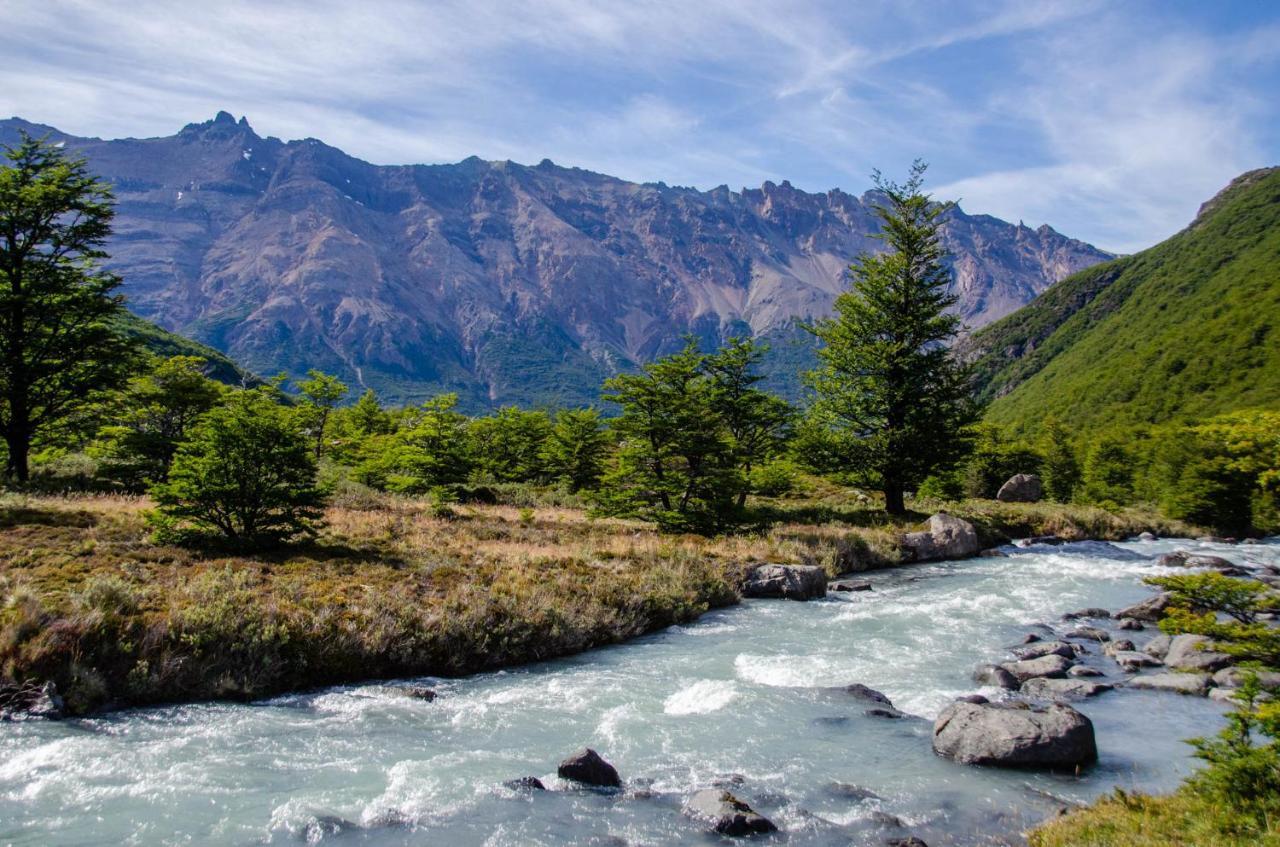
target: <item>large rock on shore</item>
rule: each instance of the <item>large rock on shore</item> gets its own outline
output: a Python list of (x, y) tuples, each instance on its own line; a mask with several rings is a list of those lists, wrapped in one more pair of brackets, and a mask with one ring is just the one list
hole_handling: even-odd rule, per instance
[(556, 773), (560, 778), (575, 781), (586, 785), (615, 788), (622, 786), (617, 770), (592, 749), (586, 748), (561, 762)]
[(825, 597), (827, 593), (827, 576), (825, 570), (819, 566), (800, 565), (762, 564), (750, 569), (743, 587), (744, 597), (759, 598), (803, 600)]
[(1213, 673), (1232, 664), (1233, 660), (1229, 655), (1207, 649), (1213, 642), (1203, 635), (1181, 634), (1172, 638), (1164, 663), (1169, 668), (1175, 670)]
[(1025, 502), (1030, 503), (1037, 502), (1043, 497), (1043, 485), (1040, 477), (1033, 474), (1016, 474), (1006, 481), (1000, 488), (995, 498), (1002, 502)]
[(1005, 663), (1000, 666), (1021, 683), (1032, 678), (1045, 677), (1062, 678), (1074, 663), (1058, 654), (1051, 654), (1037, 658)]
[(1160, 620), (1171, 601), (1171, 595), (1163, 592), (1116, 612), (1116, 618), (1126, 618), (1141, 621), (1155, 622)]
[(964, 764), (1035, 767), (1073, 767), (1090, 763), (1098, 758), (1092, 721), (1069, 706), (1059, 703), (1040, 709), (1021, 704), (979, 704), (958, 702), (950, 706), (939, 715), (934, 727), (933, 748), (938, 754)]
[(1162, 673), (1135, 677), (1126, 684), (1130, 687), (1140, 689), (1162, 691), (1191, 695), (1202, 696), (1207, 693), (1210, 678), (1207, 674), (1193, 673)]
[(1020, 683), (1016, 677), (999, 665), (987, 664), (979, 666), (974, 672), (973, 680), (979, 684), (997, 687), (1008, 690), (1017, 689)]
[(967, 521), (945, 513), (937, 513), (930, 518), (924, 531), (908, 533), (902, 538), (902, 546), (908, 553), (912, 561), (925, 561), (967, 558), (976, 555), (981, 548), (975, 528)]
[(722, 835), (735, 836), (774, 832), (777, 828), (770, 820), (757, 813), (731, 793), (721, 789), (706, 789), (696, 792), (686, 803), (684, 809), (686, 814), (709, 824), (714, 831)]

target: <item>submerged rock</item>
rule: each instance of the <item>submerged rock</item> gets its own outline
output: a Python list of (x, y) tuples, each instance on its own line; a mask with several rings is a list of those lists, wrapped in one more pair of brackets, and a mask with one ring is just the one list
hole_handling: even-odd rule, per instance
[(1015, 662), (1004, 663), (1000, 666), (1015, 678), (1020, 683), (1032, 678), (1041, 677), (1060, 677), (1064, 676), (1073, 663), (1060, 655), (1053, 654)]
[(828, 587), (830, 591), (839, 592), (860, 592), (872, 590), (872, 585), (870, 581), (862, 580), (843, 579), (831, 583)]
[(1054, 546), (1066, 544), (1066, 540), (1056, 535), (1041, 535), (1015, 540), (1015, 545), (1021, 548), (1026, 548), (1040, 544)]
[(1075, 620), (1084, 618), (1107, 619), (1111, 617), (1109, 610), (1098, 607), (1089, 607), (1064, 614), (1061, 618), (1065, 621)]
[(685, 803), (684, 810), (686, 814), (710, 824), (714, 831), (723, 835), (736, 836), (773, 832), (778, 829), (769, 819), (757, 813), (747, 804), (728, 791), (721, 789), (705, 789), (697, 792)]
[(871, 791), (860, 786), (848, 783), (838, 782), (832, 782), (827, 785), (827, 792), (840, 798), (856, 801), (860, 801), (870, 799), (880, 799), (879, 795)]
[(760, 564), (749, 570), (742, 592), (744, 597), (759, 598), (803, 600), (825, 597), (827, 593), (827, 573), (822, 567), (807, 565)]
[(896, 839), (891, 839), (886, 842), (887, 847), (929, 847), (922, 839), (914, 836), (904, 838)]
[(533, 790), (542, 791), (546, 790), (545, 786), (538, 777), (530, 776), (526, 776), (517, 779), (507, 780), (503, 784), (506, 788), (514, 790)]
[(1091, 763), (1098, 758), (1092, 722), (1070, 706), (1057, 704), (1042, 708), (1029, 707), (1024, 704), (988, 704), (954, 703), (940, 714), (934, 726), (933, 748), (938, 754), (964, 764), (1040, 767), (1072, 767)]
[(854, 683), (842, 689), (848, 694), (853, 697), (888, 707), (893, 708), (893, 704), (889, 698), (881, 692), (859, 683)]
[(621, 787), (621, 781), (616, 769), (592, 749), (586, 748), (561, 762), (557, 771), (558, 777), (589, 785), (603, 787)]
[(960, 518), (944, 513), (937, 513), (930, 518), (924, 531), (908, 533), (901, 540), (912, 561), (923, 561), (966, 558), (975, 555), (980, 549), (977, 533), (972, 524)]
[(1208, 689), (1209, 675), (1193, 673), (1163, 673), (1138, 676), (1128, 682), (1129, 687), (1148, 690), (1166, 691), (1176, 693), (1201, 696), (1205, 695)]
[(988, 664), (979, 666), (973, 673), (973, 680), (979, 684), (993, 686), (1010, 690), (1018, 688), (1019, 682), (1014, 675), (999, 665)]
[(1033, 474), (1016, 474), (1007, 480), (997, 492), (996, 499), (1002, 502), (1037, 502), (1043, 497), (1043, 485), (1040, 477)]

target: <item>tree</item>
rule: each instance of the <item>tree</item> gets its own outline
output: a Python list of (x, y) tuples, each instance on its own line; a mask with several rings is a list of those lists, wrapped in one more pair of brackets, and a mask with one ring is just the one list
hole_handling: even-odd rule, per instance
[(317, 466), (307, 434), (303, 432), (294, 412), (281, 404), (276, 390), (265, 387), (234, 392), (223, 405), (213, 409), (200, 420), (188, 441), (178, 449), (167, 482), (154, 486), (151, 492), (164, 519), (176, 525), (217, 531), (241, 546), (253, 546), (287, 540), (301, 534), (313, 534), (326, 496), (316, 484)]
[[(764, 377), (755, 370), (767, 350), (749, 339), (731, 338), (726, 345), (706, 358), (703, 366), (711, 381), (711, 406), (727, 431), (733, 460), (743, 478), (749, 481), (756, 467), (780, 455), (786, 445), (795, 411), (784, 400), (755, 387)], [(743, 486), (738, 495), (737, 507), (744, 508), (749, 486)]]
[(645, 366), (639, 374), (623, 374), (605, 381), (606, 399), (621, 406), (621, 415), (610, 423), (620, 443), (614, 463), (603, 479), (598, 502), (603, 513), (651, 519), (667, 530), (716, 532), (734, 520), (737, 495), (744, 483), (735, 468), (727, 433), (714, 408), (712, 385), (704, 370), (705, 358), (691, 341), (682, 351)]
[(1133, 493), (1135, 457), (1121, 436), (1107, 433), (1098, 439), (1086, 457), (1083, 474), (1085, 499), (1095, 503), (1123, 505), (1132, 501)]
[(308, 379), (299, 384), (299, 388), (305, 400), (303, 408), (307, 429), (314, 440), (314, 454), (317, 460), (321, 457), (325, 428), (333, 411), (348, 392), (348, 387), (335, 376), (329, 375), (314, 369), (307, 372)]
[(1038, 446), (1042, 457), (1041, 469), (1045, 492), (1049, 499), (1062, 503), (1070, 502), (1081, 482), (1082, 473), (1071, 438), (1061, 423), (1054, 418), (1049, 418), (1044, 423)]
[(206, 360), (200, 357), (183, 355), (168, 358), (158, 363), (151, 373), (133, 379), (120, 401), (121, 410), (118, 423), (101, 429), (100, 437), (105, 443), (104, 472), (129, 488), (139, 488), (151, 483), (164, 481), (180, 444), (185, 440), (198, 418), (218, 404), (224, 391), (221, 385), (205, 376)]
[(570, 491), (575, 493), (594, 486), (599, 482), (610, 441), (608, 433), (602, 428), (600, 414), (595, 408), (561, 410), (557, 415), (543, 449), (543, 460), (549, 474), (569, 487)]
[(964, 492), (968, 497), (990, 499), (995, 498), (1003, 484), (1013, 476), (1020, 473), (1037, 474), (1041, 472), (1041, 456), (1023, 444), (1010, 441), (999, 428), (989, 425), (979, 425), (973, 429), (972, 451), (964, 466)]
[(377, 400), (376, 392), (368, 388), (351, 408), (350, 421), (352, 425), (361, 436), (368, 436), (388, 433), (391, 429), (391, 423), (389, 415), (383, 410)]
[(926, 166), (917, 160), (905, 185), (884, 180), (877, 171), (873, 178), (886, 203), (876, 207), (888, 253), (862, 255), (850, 268), (852, 287), (835, 301), (836, 316), (810, 327), (823, 344), (819, 351), (820, 367), (806, 376), (817, 397), (810, 411), (821, 428), (827, 430), (845, 466), (883, 490), (888, 513), (904, 514), (904, 491), (915, 488), (931, 473), (951, 467), (967, 452), (966, 427), (976, 418), (967, 371), (946, 346), (959, 329), (959, 319), (946, 311), (957, 302), (948, 292), (950, 279), (938, 233), (940, 217), (945, 209), (921, 191)]
[(532, 482), (545, 478), (546, 470), (543, 460), (543, 447), (552, 430), (550, 418), (543, 410), (522, 410), (513, 406), (501, 408), (496, 414), (472, 421), (469, 429), (478, 471), (498, 482)]
[(359, 480), (372, 486), (406, 494), (421, 494), (442, 486), (465, 482), (474, 463), (467, 432), (467, 418), (456, 411), (457, 394), (445, 394), (431, 399), (419, 407), (408, 410), (394, 433), (369, 439), (362, 452), (364, 456), (355, 473)]
[(0, 431), (8, 447), (5, 476), (24, 484), (29, 478), (29, 457), (33, 441), (78, 418), (109, 392), (124, 384), (134, 363), (133, 346), (111, 323), (121, 310), (121, 298), (114, 293), (121, 280), (100, 268), (113, 214), (110, 188), (89, 174), (84, 158), (71, 158), (56, 146), (23, 134), (21, 142), (4, 153), (9, 164), (0, 169)]

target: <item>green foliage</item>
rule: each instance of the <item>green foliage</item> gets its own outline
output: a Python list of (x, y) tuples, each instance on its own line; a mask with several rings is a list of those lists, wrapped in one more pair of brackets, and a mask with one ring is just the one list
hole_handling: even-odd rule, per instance
[(214, 407), (220, 401), (224, 388), (204, 375), (207, 365), (204, 359), (190, 356), (175, 356), (157, 363), (150, 373), (133, 379), (119, 400), (117, 422), (100, 430), (97, 451), (102, 457), (101, 473), (116, 484), (132, 491), (140, 491), (150, 484), (164, 481), (180, 443), (184, 441), (199, 417)]
[(404, 411), (394, 432), (368, 439), (361, 452), (362, 459), (353, 472), (358, 480), (373, 487), (398, 493), (421, 494), (438, 487), (465, 482), (473, 467), (473, 456), (467, 431), (468, 419), (456, 410), (457, 395), (445, 394)]
[(1034, 433), (1048, 415), (1088, 440), (1114, 427), (1202, 420), (1232, 410), (1280, 407), (1280, 281), (1275, 257), (1280, 254), (1280, 168), (1245, 174), (1188, 228), (1151, 249), (1085, 270), (1058, 283), (1024, 309), (976, 333), (971, 340), (984, 397), (993, 399), (986, 418), (1021, 435)]
[(1011, 477), (1018, 473), (1039, 474), (1041, 470), (1042, 458), (1037, 452), (1023, 444), (1008, 440), (998, 428), (988, 425), (982, 425), (974, 429), (973, 452), (964, 464), (964, 495), (975, 498), (994, 499), (1001, 486)]
[(281, 404), (273, 389), (261, 388), (233, 393), (224, 404), (206, 413), (176, 453), (167, 482), (152, 487), (152, 495), (168, 528), (181, 532), (186, 527), (217, 532), (245, 547), (277, 542), (314, 532), (325, 494), (316, 486), (316, 462), (294, 412)]
[(262, 383), (259, 379), (243, 369), (229, 357), (211, 347), (180, 335), (164, 330), (144, 319), (121, 309), (111, 321), (118, 332), (157, 359), (165, 359), (181, 356), (200, 358), (206, 362), (206, 376), (224, 385), (235, 387), (253, 387)]
[(300, 383), (298, 387), (304, 399), (303, 404), (299, 410), (302, 416), (304, 428), (314, 441), (314, 454), (317, 460), (321, 457), (328, 423), (333, 411), (348, 392), (347, 386), (336, 377), (313, 369), (307, 372), (308, 378)]
[(530, 482), (544, 480), (548, 474), (544, 454), (545, 448), (552, 432), (552, 424), (548, 414), (540, 410), (525, 411), (509, 405), (491, 416), (474, 419), (468, 428), (475, 459), (475, 470), (480, 479), (504, 482)]
[(948, 292), (950, 280), (938, 234), (938, 218), (945, 209), (921, 192), (925, 165), (917, 162), (904, 186), (874, 178), (888, 205), (876, 207), (889, 253), (864, 255), (851, 267), (852, 289), (835, 300), (836, 318), (817, 323), (812, 329), (825, 345), (819, 351), (821, 366), (807, 377), (817, 396), (810, 413), (818, 431), (827, 430), (831, 446), (827, 450), (884, 492), (889, 513), (904, 513), (903, 492), (918, 486), (929, 474), (952, 467), (967, 451), (965, 430), (976, 414), (970, 401), (967, 372), (946, 345), (956, 334), (959, 320), (947, 310), (957, 301)]
[(1087, 501), (1099, 504), (1125, 504), (1133, 501), (1134, 495), (1134, 472), (1136, 461), (1135, 455), (1124, 440), (1114, 435), (1106, 435), (1099, 439), (1092, 447), (1087, 456), (1083, 471), (1083, 496)]
[(793, 461), (785, 458), (776, 458), (762, 465), (752, 468), (749, 474), (748, 481), (751, 492), (768, 497), (777, 497), (785, 495), (794, 490), (800, 471)]
[(603, 429), (599, 412), (595, 408), (562, 410), (558, 413), (543, 448), (542, 461), (552, 478), (565, 485), (574, 493), (596, 486), (601, 476), (610, 443), (610, 434)]
[(1038, 451), (1041, 457), (1041, 475), (1045, 493), (1048, 499), (1061, 503), (1071, 502), (1082, 482), (1082, 470), (1072, 440), (1065, 427), (1055, 419), (1049, 418), (1044, 423), (1038, 444)]
[(29, 455), (34, 441), (78, 425), (110, 391), (124, 384), (134, 361), (133, 346), (112, 323), (122, 311), (118, 277), (100, 269), (113, 212), (110, 188), (90, 175), (84, 158), (71, 158), (52, 143), (24, 136), (17, 146), (6, 150), (7, 165), (0, 168), (0, 431), (7, 448), (5, 476), (24, 484), (29, 478)]
[(916, 496), (921, 498), (951, 501), (963, 500), (965, 496), (966, 481), (963, 473), (957, 470), (953, 470), (931, 475), (925, 479), (917, 489)]
[(735, 465), (731, 440), (715, 409), (715, 387), (704, 371), (705, 358), (691, 341), (682, 351), (645, 366), (639, 374), (624, 374), (605, 381), (606, 399), (621, 406), (621, 415), (610, 423), (620, 443), (614, 462), (605, 475), (597, 498), (601, 513), (637, 517), (657, 522), (662, 528), (675, 531), (716, 532), (736, 520), (738, 494), (744, 483)]

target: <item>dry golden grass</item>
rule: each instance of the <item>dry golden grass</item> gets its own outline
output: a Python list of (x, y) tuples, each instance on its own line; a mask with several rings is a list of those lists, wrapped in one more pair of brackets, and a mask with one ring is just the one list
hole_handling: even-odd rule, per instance
[[(446, 516), (420, 500), (377, 496), (330, 507), (320, 536), (308, 543), (252, 555), (153, 543), (146, 519), (147, 499), (109, 496), (59, 497), (0, 496), (0, 683), (53, 679), (77, 711), (109, 705), (223, 697), (256, 697), (311, 686), (379, 677), (460, 673), (570, 653), (692, 619), (711, 607), (737, 602), (741, 572), (747, 564), (764, 561), (823, 565), (831, 574), (897, 563), (897, 539), (909, 523), (896, 523), (868, 505), (845, 505), (830, 491), (819, 500), (762, 505), (768, 529), (714, 538), (662, 535), (644, 523), (592, 517), (580, 509), (456, 505)], [(974, 518), (990, 542), (1000, 535), (1062, 534), (1119, 537), (1156, 525), (1143, 515), (1109, 516), (1096, 510), (953, 503), (956, 513)]]

